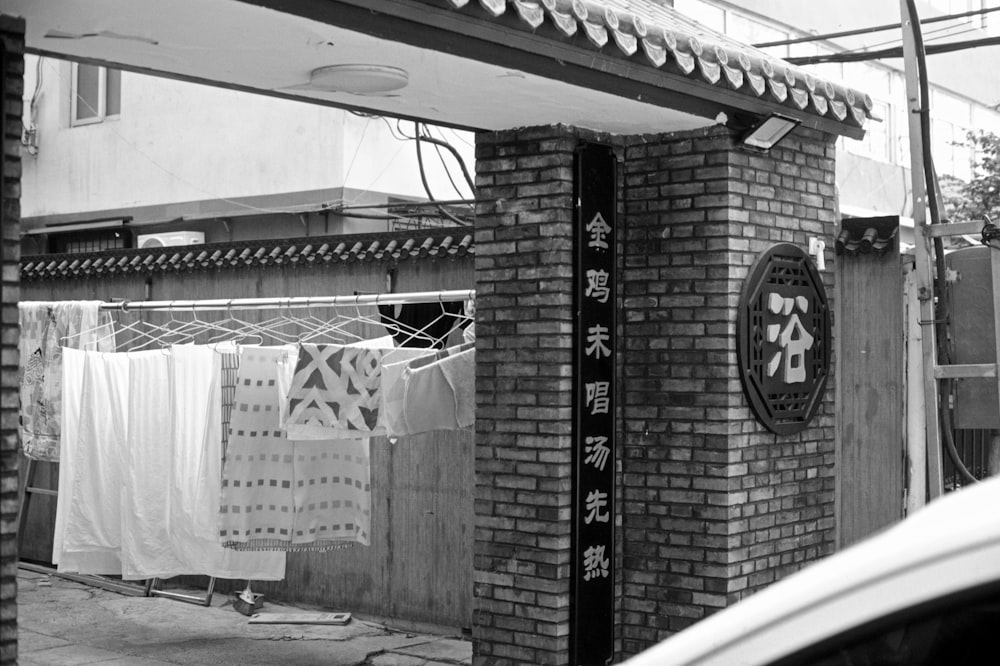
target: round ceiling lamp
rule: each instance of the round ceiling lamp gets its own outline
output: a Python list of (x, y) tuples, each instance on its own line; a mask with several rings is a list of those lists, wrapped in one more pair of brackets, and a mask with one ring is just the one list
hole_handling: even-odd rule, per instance
[(311, 72), (309, 88), (329, 92), (341, 92), (359, 95), (384, 95), (403, 88), (408, 84), (408, 73), (403, 69), (389, 66), (369, 64), (338, 64), (319, 68)]

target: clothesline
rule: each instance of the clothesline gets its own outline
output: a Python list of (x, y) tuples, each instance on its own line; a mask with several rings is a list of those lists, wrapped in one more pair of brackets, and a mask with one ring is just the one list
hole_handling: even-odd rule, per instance
[(370, 305), (385, 305), (431, 303), (438, 302), (445, 303), (474, 300), (475, 290), (447, 290), (437, 291), (373, 294), (359, 294), (347, 296), (323, 296), (182, 300), (140, 301), (122, 301), (101, 303), (99, 310), (129, 312), (140, 310), (145, 311), (212, 311), (280, 309), (296, 309), (316, 307), (350, 307)]

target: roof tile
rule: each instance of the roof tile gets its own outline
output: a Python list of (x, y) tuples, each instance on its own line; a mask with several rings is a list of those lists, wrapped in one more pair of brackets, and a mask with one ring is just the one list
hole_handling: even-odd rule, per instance
[[(642, 57), (655, 68), (676, 67), (684, 76), (696, 76), (712, 86), (723, 86), (759, 98), (769, 92), (774, 101), (790, 105), (799, 110), (853, 126), (862, 126), (867, 119), (878, 119), (872, 115), (873, 105), (869, 96), (838, 83), (817, 80), (812, 74), (759, 50), (704, 27), (663, 3), (655, 0), (539, 0), (479, 0), (478, 4), (493, 18), (505, 15), (508, 4), (513, 4), (518, 19), (534, 32), (548, 19), (563, 38), (571, 38), (581, 28), (594, 48), (603, 49), (612, 41), (622, 57), (629, 58), (641, 51)], [(447, 0), (454, 10), (470, 11), (469, 0)]]
[(339, 263), (395, 262), (421, 258), (455, 258), (474, 253), (473, 237), (467, 227), (437, 229), (430, 235), (402, 237), (393, 233), (347, 236), (313, 237), (264, 241), (247, 241), (211, 244), (201, 246), (114, 250), (83, 254), (26, 256), (21, 259), (21, 279), (61, 279), (104, 275), (139, 274), (200, 270), (237, 269), (249, 267), (274, 265), (310, 267)]

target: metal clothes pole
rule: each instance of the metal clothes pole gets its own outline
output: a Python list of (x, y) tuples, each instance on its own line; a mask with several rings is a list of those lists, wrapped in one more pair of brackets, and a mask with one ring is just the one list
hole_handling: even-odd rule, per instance
[(914, 231), (916, 284), (920, 306), (918, 315), (921, 328), (923, 371), (924, 419), (927, 448), (927, 467), (928, 499), (932, 500), (943, 495), (943, 476), (938, 387), (934, 372), (936, 364), (936, 346), (933, 259), (932, 240), (926, 232), (927, 214), (927, 194), (921, 121), (922, 103), (917, 58), (914, 17), (910, 15), (910, 9), (907, 0), (900, 0), (905, 74), (907, 97)]
[(347, 296), (285, 297), (153, 301), (126, 301), (103, 303), (99, 306), (101, 310), (126, 312), (139, 311), (212, 311), (282, 309), (292, 309), (318, 307), (344, 307), (464, 301), (475, 298), (475, 290), (451, 290), (420, 292), (376, 294), (366, 294)]

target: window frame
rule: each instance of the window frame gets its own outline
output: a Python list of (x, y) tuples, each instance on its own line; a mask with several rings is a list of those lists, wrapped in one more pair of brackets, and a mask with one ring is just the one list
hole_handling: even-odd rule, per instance
[[(118, 88), (119, 108), (117, 113), (107, 114), (107, 100), (108, 96), (107, 79), (108, 68), (104, 66), (73, 62), (71, 72), (70, 127), (85, 126), (100, 123), (106, 120), (120, 117), (121, 111), (121, 77), (118, 78)], [(79, 92), (79, 72), (81, 66), (96, 68), (98, 85), (96, 114), (92, 117), (82, 118), (77, 117), (81, 99)]]

